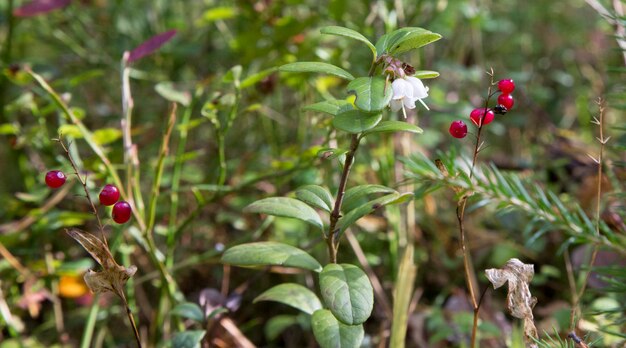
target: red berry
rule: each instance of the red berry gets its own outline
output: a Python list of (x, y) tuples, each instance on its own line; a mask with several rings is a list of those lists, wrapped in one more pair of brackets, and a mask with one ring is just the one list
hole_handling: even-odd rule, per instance
[(503, 93), (504, 94), (499, 95), (497, 100), (498, 104), (499, 104), (503, 106), (508, 110), (510, 111), (513, 107), (514, 103), (514, 99), (512, 95)]
[(46, 173), (45, 180), (47, 186), (51, 188), (58, 188), (62, 186), (66, 181), (66, 177), (63, 172), (57, 170), (53, 170)]
[(510, 79), (503, 79), (498, 82), (498, 89), (504, 94), (509, 94), (513, 92), (515, 88), (514, 80)]
[(477, 126), (481, 126), (480, 120), (482, 119), (482, 126), (486, 125), (492, 122), (495, 116), (494, 111), (488, 108), (475, 108), (470, 114), (470, 118), (473, 123)]
[(114, 204), (118, 201), (120, 197), (120, 193), (117, 187), (113, 185), (109, 184), (108, 184), (104, 186), (99, 195), (99, 200), (102, 205), (109, 206)]
[(461, 120), (456, 120), (458, 121), (453, 121), (450, 126), (449, 131), (452, 136), (456, 138), (464, 138), (467, 134), (468, 132), (466, 124)]
[(112, 215), (113, 220), (118, 224), (122, 224), (126, 222), (130, 219), (132, 211), (130, 204), (125, 201), (119, 201), (113, 206)]

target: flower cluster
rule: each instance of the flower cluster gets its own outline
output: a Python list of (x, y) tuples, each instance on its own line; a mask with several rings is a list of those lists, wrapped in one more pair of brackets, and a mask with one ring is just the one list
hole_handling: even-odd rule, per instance
[[(473, 124), (480, 128), (490, 123), (494, 120), (496, 114), (505, 114), (514, 106), (514, 100), (511, 94), (515, 90), (515, 85), (513, 79), (506, 79), (498, 81), (498, 89), (501, 92), (497, 99), (497, 104), (494, 109), (488, 108), (476, 108), (472, 110), (469, 117)], [(467, 127), (464, 121), (460, 120), (452, 122), (449, 129), (449, 133), (456, 138), (463, 138), (468, 134)]]

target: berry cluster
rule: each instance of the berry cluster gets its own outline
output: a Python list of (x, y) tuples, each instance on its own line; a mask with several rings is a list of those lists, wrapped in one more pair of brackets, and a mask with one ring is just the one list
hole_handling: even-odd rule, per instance
[[(477, 108), (471, 111), (470, 116), (470, 120), (479, 128), (490, 123), (494, 120), (496, 114), (505, 114), (513, 108), (514, 102), (513, 96), (510, 94), (515, 90), (515, 85), (513, 79), (503, 79), (497, 83), (500, 94), (497, 99), (497, 104), (494, 109), (488, 108)], [(451, 123), (449, 131), (452, 136), (456, 138), (463, 138), (468, 134), (467, 126), (463, 120), (456, 120)]]
[[(99, 203), (106, 206), (114, 205), (112, 211), (112, 217), (115, 222), (119, 224), (125, 223), (130, 219), (132, 212), (130, 205), (125, 201), (119, 201), (120, 195), (119, 189), (114, 185), (108, 184), (104, 186), (99, 195)], [(61, 171), (53, 170), (46, 173), (45, 182), (48, 187), (56, 189), (62, 186), (66, 181), (66, 175)]]

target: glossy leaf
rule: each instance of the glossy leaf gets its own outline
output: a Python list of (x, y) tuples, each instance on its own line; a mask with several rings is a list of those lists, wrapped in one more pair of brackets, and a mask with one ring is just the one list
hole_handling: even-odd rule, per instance
[(316, 339), (321, 348), (356, 348), (360, 346), (364, 336), (364, 330), (362, 325), (347, 325), (338, 321), (332, 313), (328, 310), (323, 309), (315, 312), (312, 317), (312, 328)]
[(355, 208), (362, 203), (363, 198), (371, 194), (392, 193), (397, 193), (397, 191), (391, 188), (381, 185), (368, 184), (366, 185), (362, 185), (356, 186), (346, 190), (343, 200), (342, 211), (349, 211)]
[(435, 41), (441, 38), (441, 35), (434, 33), (422, 28), (412, 27), (405, 27), (391, 32), (380, 37), (375, 46), (379, 57), (385, 54), (397, 55), (423, 46), (427, 44)]
[(333, 126), (337, 129), (356, 134), (361, 133), (374, 127), (382, 120), (382, 113), (368, 113), (357, 110), (350, 110), (341, 113), (334, 118), (333, 119)]
[(308, 185), (300, 187), (296, 191), (296, 197), (300, 200), (314, 207), (330, 212), (333, 207), (333, 198), (329, 191), (325, 188), (320, 186), (314, 185)]
[(416, 30), (411, 31), (407, 34), (398, 39), (389, 49), (390, 54), (397, 55), (419, 48), (436, 41), (442, 38), (442, 35), (420, 28), (412, 28)]
[(402, 194), (398, 193), (394, 193), (380, 197), (362, 205), (357, 208), (350, 211), (338, 221), (337, 228), (342, 232), (360, 218), (373, 212), (377, 209), (389, 204), (398, 204), (406, 201), (412, 197), (412, 193), (406, 193)]
[(419, 127), (413, 124), (401, 121), (389, 120), (391, 121), (384, 121), (380, 122), (377, 126), (363, 133), (363, 137), (368, 135), (377, 133), (394, 132), (404, 131), (419, 134), (423, 133), (423, 130)]
[(225, 251), (221, 259), (222, 263), (238, 266), (268, 266), (272, 265), (305, 269), (320, 272), (322, 268), (318, 261), (304, 251), (291, 245), (275, 242), (257, 242), (238, 245)]
[(425, 70), (420, 70), (422, 71), (417, 71), (413, 76), (420, 79), (429, 79), (436, 78), (440, 76), (439, 72), (435, 71)]
[(342, 112), (354, 109), (353, 104), (345, 100), (328, 100), (326, 101), (320, 102), (303, 107), (303, 110), (325, 113), (335, 116)]
[(371, 314), (373, 307), (373, 288), (366, 274), (359, 267), (349, 264), (327, 264), (320, 274), (320, 284), (321, 294), (325, 304), (335, 317), (342, 322), (348, 325), (356, 325), (361, 324), (367, 320)]
[(350, 82), (347, 87), (348, 92), (356, 95), (355, 106), (361, 110), (369, 113), (381, 111), (389, 104), (393, 95), (393, 91), (390, 84), (388, 84), (384, 78), (380, 76), (374, 77), (360, 77)]
[(184, 302), (175, 306), (170, 313), (174, 315), (186, 318), (191, 319), (197, 322), (202, 322), (205, 317), (204, 313), (198, 304), (190, 302)]
[(351, 29), (339, 26), (328, 26), (321, 29), (320, 31), (322, 34), (326, 34), (346, 37), (354, 39), (364, 43), (368, 46), (373, 53), (374, 56), (376, 56), (376, 49), (374, 45), (364, 36), (358, 32)]
[(206, 330), (187, 330), (189, 331), (179, 332), (175, 333), (172, 342), (172, 348), (200, 348), (200, 343), (206, 334)]
[(263, 293), (254, 299), (254, 303), (261, 301), (272, 301), (282, 303), (298, 309), (307, 314), (312, 314), (317, 310), (322, 308), (322, 304), (316, 295), (309, 289), (301, 285), (293, 283), (284, 283), (273, 287)]
[(323, 230), (323, 224), (321, 218), (315, 210), (306, 204), (294, 198), (282, 197), (273, 197), (259, 200), (247, 206), (244, 210), (246, 212), (261, 213), (269, 215), (285, 217), (298, 219), (306, 222), (322, 230)]
[(355, 78), (351, 74), (343, 69), (331, 64), (319, 62), (296, 62), (283, 65), (279, 67), (279, 71), (290, 72), (310, 72), (327, 74), (332, 75), (349, 80), (353, 80)]

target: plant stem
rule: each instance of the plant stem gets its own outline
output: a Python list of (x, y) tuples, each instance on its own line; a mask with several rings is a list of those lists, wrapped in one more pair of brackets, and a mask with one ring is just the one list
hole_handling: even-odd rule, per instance
[(92, 341), (93, 334), (94, 330), (97, 320), (97, 315), (100, 307), (99, 306), (100, 295), (96, 293), (93, 297), (93, 301), (91, 306), (81, 341), (80, 348), (89, 348)]
[(328, 232), (325, 236), (328, 248), (330, 263), (337, 263), (337, 253), (339, 241), (336, 238), (338, 234), (336, 230), (336, 226), (341, 216), (341, 208), (343, 200), (345, 194), (345, 190), (348, 178), (352, 165), (354, 162), (355, 154), (358, 148), (360, 140), (359, 134), (352, 134), (350, 149), (346, 155), (346, 157), (342, 173), (335, 202), (334, 208), (330, 215), (330, 224)]
[[(473, 311), (473, 322), (470, 345), (471, 348), (476, 347), (476, 341), (479, 315), (480, 303), (476, 297), (476, 292), (478, 288), (478, 284), (471, 256), (471, 252), (467, 247), (466, 235), (464, 221), (466, 207), (469, 194), (465, 194), (458, 203), (456, 211), (457, 219), (459, 224), (459, 228), (461, 247), (463, 255), (464, 271), (469, 294), (472, 303)], [(483, 121), (488, 111), (489, 100), (492, 96), (492, 86), (494, 85), (493, 76), (493, 68), (487, 74), (491, 77), (487, 95), (485, 100), (484, 111), (479, 121), (478, 127), (469, 176), (470, 180), (473, 177), (478, 155), (481, 149), (481, 136), (483, 125)]]
[[(596, 212), (595, 213), (596, 237), (600, 238), (600, 221), (602, 189), (602, 178), (603, 172), (602, 168), (604, 152), (604, 147), (610, 137), (605, 138), (603, 129), (604, 119), (604, 113), (605, 109), (603, 100), (600, 97), (597, 102), (599, 109), (599, 119), (594, 117), (593, 123), (599, 126), (599, 136), (597, 139), (600, 144), (599, 154), (597, 159), (594, 159), (598, 167), (597, 172)], [(599, 244), (595, 243), (593, 248), (588, 268), (584, 275), (583, 282), (580, 289), (573, 299), (573, 304), (570, 315), (570, 331), (574, 331), (577, 326), (577, 314), (580, 314), (580, 301), (586, 289), (591, 272), (596, 259), (599, 248)]]

